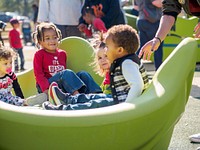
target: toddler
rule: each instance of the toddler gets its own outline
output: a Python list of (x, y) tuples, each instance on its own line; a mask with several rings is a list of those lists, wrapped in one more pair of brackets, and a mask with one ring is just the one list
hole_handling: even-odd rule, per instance
[(96, 32), (103, 32), (103, 33), (107, 32), (107, 30), (103, 21), (99, 18), (98, 18), (95, 16), (93, 8), (89, 7), (85, 7), (87, 8), (83, 9), (83, 18), (88, 25), (88, 27), (84, 29), (84, 34), (85, 32), (86, 37), (91, 38), (95, 31)]
[[(40, 105), (47, 100), (47, 95), (43, 93), (44, 94), (40, 94), (24, 99), (24, 97), (21, 89), (16, 76), (14, 72), (12, 70), (12, 60), (15, 55), (16, 55), (14, 51), (10, 48), (4, 47), (0, 47), (0, 100), (7, 103), (19, 106), (24, 106), (28, 105), (32, 106), (35, 105), (40, 104)], [(12, 95), (12, 88), (14, 89), (16, 96)]]
[(12, 19), (11, 18), (10, 23), (13, 28), (13, 29), (9, 31), (9, 39), (10, 47), (14, 49), (19, 56), (20, 58), (20, 68), (19, 70), (18, 61), (18, 57), (16, 57), (15, 62), (15, 70), (16, 72), (20, 70), (23, 71), (25, 70), (24, 67), (25, 60), (24, 59), (23, 49), (22, 42), (20, 37), (20, 33), (21, 34), (19, 29), (20, 25), (18, 20), (16, 19)]

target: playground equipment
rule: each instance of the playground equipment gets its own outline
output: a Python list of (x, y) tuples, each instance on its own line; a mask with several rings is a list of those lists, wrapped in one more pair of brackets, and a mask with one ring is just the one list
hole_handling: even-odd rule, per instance
[[(192, 38), (186, 38), (181, 42), (164, 62), (156, 72), (147, 90), (139, 97), (130, 101), (108, 107), (84, 110), (67, 111), (43, 110), (34, 108), (13, 106), (0, 101), (0, 126), (1, 130), (0, 139), (0, 149), (13, 150), (23, 150), (27, 149), (32, 150), (56, 150), (54, 149), (63, 150), (113, 150), (167, 150), (173, 131), (175, 125), (181, 117), (184, 111), (189, 96), (195, 67), (197, 52), (197, 42)], [(92, 52), (88, 52), (80, 46), (77, 50), (65, 47), (65, 42), (82, 40), (87, 45), (88, 43), (83, 39), (75, 37), (71, 37), (63, 40), (61, 45), (68, 53), (69, 57), (69, 61), (78, 62), (83, 60), (90, 60)], [(22, 74), (18, 75), (19, 81), (22, 86), (24, 93), (34, 94), (28, 91), (36, 90), (34, 85), (29, 83), (35, 83), (32, 70), (30, 70)], [(87, 61), (81, 69), (88, 69)], [(77, 71), (79, 66), (75, 65), (72, 69)], [(83, 51), (80, 56), (76, 53)], [(190, 51), (188, 54), (188, 48)]]

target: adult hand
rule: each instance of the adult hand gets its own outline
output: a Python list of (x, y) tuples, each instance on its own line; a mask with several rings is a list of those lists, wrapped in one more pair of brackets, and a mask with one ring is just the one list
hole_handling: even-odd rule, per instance
[(150, 60), (150, 58), (153, 52), (157, 50), (160, 44), (160, 41), (156, 38), (153, 39), (145, 44), (141, 49), (139, 54), (139, 58), (143, 57), (143, 60)]
[(86, 24), (81, 23), (81, 25), (80, 23), (78, 27), (79, 31), (84, 32), (85, 28), (87, 28)]
[(195, 26), (194, 31), (195, 33), (194, 37), (196, 38), (200, 38), (200, 22)]

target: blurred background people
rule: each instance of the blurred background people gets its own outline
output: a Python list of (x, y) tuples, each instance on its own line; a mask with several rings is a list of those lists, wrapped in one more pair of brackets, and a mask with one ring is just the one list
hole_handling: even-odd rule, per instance
[(18, 55), (19, 53), (20, 61), (20, 69), (19, 66), (18, 56), (16, 57), (15, 62), (15, 70), (16, 72), (20, 71), (24, 71), (25, 70), (24, 66), (25, 60), (24, 61), (23, 47), (21, 39), (20, 26), (20, 24), (18, 20), (16, 19), (12, 19), (11, 18), (10, 23), (12, 27), (12, 28), (9, 32), (9, 39), (10, 47), (14, 49), (15, 50)]
[[(133, 7), (139, 10), (139, 15), (136, 24), (139, 32), (140, 42), (140, 47), (138, 51), (137, 50), (137, 54), (139, 54), (141, 48), (144, 44), (150, 40), (155, 37), (156, 32), (159, 26), (160, 20), (162, 13), (162, 0), (134, 0), (136, 7)], [(155, 69), (157, 70), (162, 63), (163, 51), (163, 42), (161, 42), (159, 47), (157, 51), (154, 54), (154, 61)]]
[(71, 36), (81, 36), (81, 33), (78, 28), (77, 29), (79, 23), (79, 19), (81, 16), (82, 0), (40, 0), (39, 3), (38, 22), (51, 22), (55, 24), (60, 30), (62, 34), (62, 38), (63, 38)]
[[(85, 0), (85, 2), (83, 6), (83, 9), (87, 7), (90, 7), (94, 9), (94, 13), (97, 18), (101, 18), (104, 23), (105, 23), (105, 27), (108, 29), (114, 25), (123, 24), (125, 24), (125, 21), (123, 13), (120, 7), (120, 2), (115, 0)], [(83, 32), (84, 32), (85, 27), (89, 25), (84, 21), (82, 15), (79, 21), (79, 26), (78, 26), (80, 31)]]

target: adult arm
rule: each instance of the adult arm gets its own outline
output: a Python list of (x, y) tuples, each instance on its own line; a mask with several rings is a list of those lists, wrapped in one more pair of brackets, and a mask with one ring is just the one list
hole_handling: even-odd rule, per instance
[(154, 36), (158, 38), (154, 38), (148, 42), (142, 47), (140, 52), (139, 55), (140, 59), (142, 56), (144, 60), (150, 60), (151, 55), (153, 52), (153, 51), (157, 50), (160, 44), (165, 38), (170, 31), (175, 21), (175, 18), (173, 16), (167, 15), (165, 15), (161, 17), (160, 24), (156, 34), (156, 35)]
[(163, 11), (163, 16), (161, 18), (159, 27), (155, 36), (159, 38), (154, 38), (145, 44), (141, 49), (139, 56), (141, 58), (142, 56), (144, 60), (150, 60), (150, 55), (151, 57), (152, 51), (153, 51), (157, 50), (160, 44), (160, 42), (162, 42), (170, 31), (172, 26), (173, 26), (178, 15), (181, 11), (182, 7), (178, 2), (179, 1), (173, 0), (163, 0), (162, 5), (163, 3), (162, 13)]
[(130, 85), (130, 89), (128, 93), (127, 99), (126, 100), (127, 102), (130, 101), (135, 98), (141, 95), (142, 92), (144, 87), (144, 83), (140, 72), (139, 69), (139, 65), (134, 62), (131, 60), (125, 60), (122, 64), (122, 72), (125, 79), (128, 83)]

